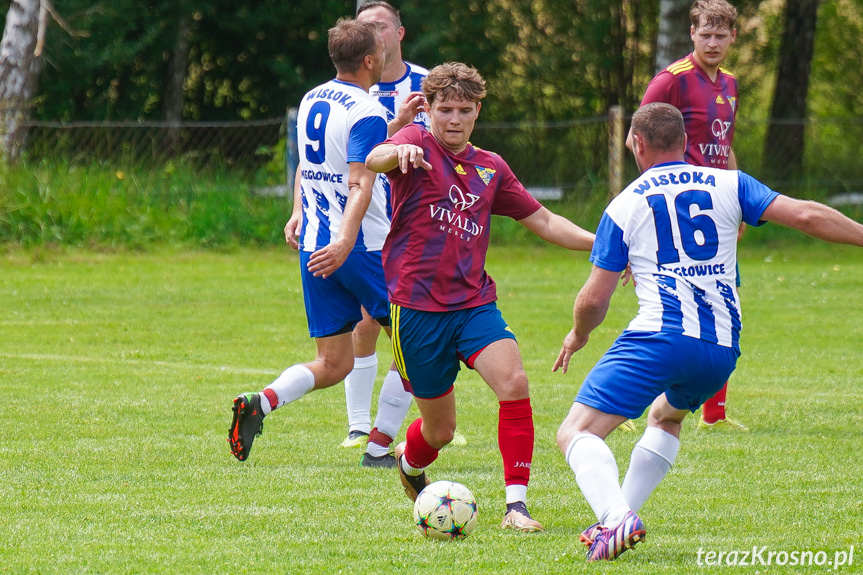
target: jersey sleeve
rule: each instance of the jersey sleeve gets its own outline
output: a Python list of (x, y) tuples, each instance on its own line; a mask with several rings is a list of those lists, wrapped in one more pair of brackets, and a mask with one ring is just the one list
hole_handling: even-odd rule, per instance
[(514, 174), (509, 166), (498, 156), (497, 168), (500, 173), (500, 181), (492, 207), (492, 214), (504, 216), (517, 220), (526, 218), (538, 211), (542, 206), (525, 188)]
[(743, 172), (738, 171), (738, 196), (742, 211), (742, 218), (745, 223), (752, 226), (759, 226), (767, 222), (759, 220), (764, 211), (773, 201), (779, 194), (754, 178)]
[(387, 124), (383, 117), (379, 116), (369, 116), (359, 120), (351, 127), (346, 157), (347, 162), (364, 162), (367, 156), (375, 146), (384, 141), (387, 135)]
[(395, 145), (412, 144), (419, 146), (422, 146), (422, 133), (420, 127), (414, 124), (408, 124), (389, 137), (382, 143)]
[(591, 252), (590, 261), (598, 267), (608, 271), (621, 272), (625, 269), (629, 261), (629, 252), (623, 238), (623, 231), (617, 223), (605, 212), (602, 217), (596, 232), (596, 238)]
[(670, 72), (664, 71), (656, 75), (650, 82), (641, 101), (641, 107), (654, 102), (661, 102), (671, 104), (678, 108), (680, 104), (679, 91), (679, 85), (675, 78)]

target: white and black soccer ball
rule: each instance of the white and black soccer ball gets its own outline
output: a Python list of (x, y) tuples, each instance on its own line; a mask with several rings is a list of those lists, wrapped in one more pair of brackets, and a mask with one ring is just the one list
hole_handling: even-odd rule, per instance
[(467, 487), (459, 483), (448, 481), (437, 481), (426, 486), (420, 493), (415, 502), (413, 514), (417, 529), (425, 536), (429, 538), (447, 540), (464, 538), (473, 531), (477, 523), (477, 504), (474, 497)]

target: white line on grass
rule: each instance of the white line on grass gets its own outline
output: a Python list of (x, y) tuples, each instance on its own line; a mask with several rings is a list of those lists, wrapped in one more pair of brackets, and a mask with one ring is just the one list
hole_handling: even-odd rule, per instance
[(278, 374), (276, 370), (243, 367), (185, 363), (115, 357), (68, 356), (51, 354), (17, 354), (0, 352), (0, 357), (12, 359), (19, 359), (43, 361), (55, 361), (73, 363), (126, 364), (165, 367), (173, 369), (206, 370), (245, 374)]

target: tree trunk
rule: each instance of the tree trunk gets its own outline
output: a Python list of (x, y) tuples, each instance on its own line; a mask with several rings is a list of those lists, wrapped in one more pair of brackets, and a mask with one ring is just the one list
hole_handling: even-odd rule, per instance
[(792, 177), (801, 173), (804, 153), (804, 134), (808, 88), (814, 46), (819, 0), (787, 0), (784, 27), (779, 50), (780, 58), (764, 152), (765, 174), (775, 177), (780, 174)]
[(165, 150), (173, 153), (177, 152), (180, 134), (180, 124), (183, 118), (184, 88), (189, 62), (191, 18), (188, 12), (177, 16), (177, 33), (174, 48), (169, 64), (164, 98), (163, 119), (170, 124), (166, 135)]
[(655, 69), (657, 73), (673, 62), (683, 57), (692, 51), (692, 43), (690, 35), (691, 24), (689, 20), (690, 0), (661, 0), (659, 8), (660, 12), (656, 51), (656, 64)]
[(21, 156), (26, 129), (26, 124), (30, 117), (30, 105), (37, 85), (40, 66), (39, 58), (34, 53), (37, 43), (37, 35), (39, 24), (40, 0), (12, 0), (6, 18), (5, 27), (0, 45), (0, 159), (8, 164), (17, 161)]

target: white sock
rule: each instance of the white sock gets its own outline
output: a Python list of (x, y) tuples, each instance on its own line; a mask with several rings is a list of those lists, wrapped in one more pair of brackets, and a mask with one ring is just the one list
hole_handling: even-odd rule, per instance
[(507, 504), (514, 503), (520, 501), (526, 503), (527, 487), (526, 485), (508, 485), (505, 487), (506, 501)]
[(414, 468), (408, 464), (406, 458), (402, 457), (401, 456), (400, 461), (401, 468), (406, 475), (413, 476), (418, 476), (423, 472), (423, 468)]
[(353, 369), (345, 379), (344, 385), (348, 419), (349, 431), (357, 430), (368, 434), (371, 430), (371, 421), (370, 410), (372, 394), (377, 373), (377, 358), (375, 353), (370, 356), (355, 358)]
[(620, 489), (618, 468), (612, 452), (601, 438), (591, 433), (582, 432), (575, 435), (567, 448), (566, 460), (574, 472), (578, 485), (601, 525), (610, 528), (616, 527), (630, 509)]
[(630, 464), (622, 485), (622, 492), (627, 502), (633, 511), (637, 512), (669, 471), (675, 460), (679, 450), (680, 440), (668, 433), (656, 427), (647, 427), (642, 437), (633, 449), (631, 456)]
[(405, 391), (399, 372), (391, 369), (387, 373), (380, 391), (374, 428), (392, 438), (396, 437), (411, 405), (412, 393)]
[[(278, 402), (275, 408), (279, 408), (300, 398), (309, 392), (314, 388), (314, 375), (307, 367), (298, 364), (290, 367), (283, 372), (277, 379), (266, 387), (275, 392)], [(262, 411), (266, 416), (271, 410), (269, 401), (263, 393), (261, 393), (261, 405)]]

